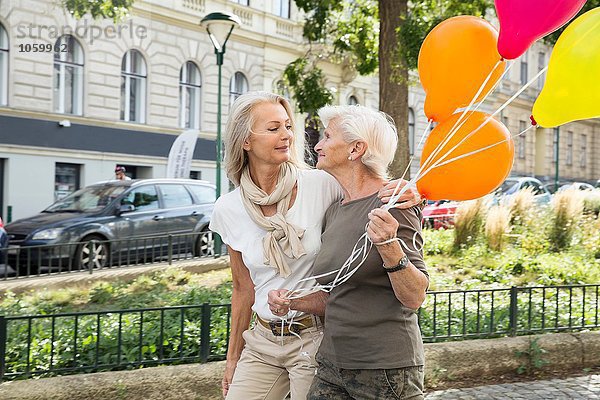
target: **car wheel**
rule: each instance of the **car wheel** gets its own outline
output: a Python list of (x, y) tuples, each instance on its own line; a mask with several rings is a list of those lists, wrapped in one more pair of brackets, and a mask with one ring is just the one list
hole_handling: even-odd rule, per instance
[(104, 239), (98, 236), (91, 236), (84, 239), (82, 243), (77, 248), (75, 256), (75, 264), (81, 269), (88, 269), (90, 265), (90, 259), (93, 265), (93, 268), (102, 268), (108, 266), (109, 248), (107, 242), (102, 242)]
[(194, 255), (198, 257), (203, 257), (210, 256), (214, 255), (214, 239), (213, 232), (208, 230), (204, 230), (200, 233), (196, 243)]

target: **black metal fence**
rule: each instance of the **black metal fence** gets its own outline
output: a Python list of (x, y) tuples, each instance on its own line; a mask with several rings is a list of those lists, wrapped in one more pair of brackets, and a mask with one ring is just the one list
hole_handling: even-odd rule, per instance
[(76, 272), (86, 272), (91, 273), (96, 270), (160, 263), (204, 257), (214, 257), (223, 254), (221, 246), (215, 246), (217, 235), (210, 231), (197, 232), (199, 233), (136, 237), (131, 237), (123, 239), (107, 240), (92, 239), (82, 242), (46, 245), (24, 246), (12, 242), (10, 247), (0, 249), (0, 259), (5, 266), (0, 275), (0, 280), (6, 280), (27, 277)]
[[(120, 369), (154, 365), (219, 360), (225, 357), (229, 335), (231, 312), (230, 305), (204, 305), (47, 315), (0, 317), (0, 380), (39, 376)], [(495, 289), (430, 292), (418, 314), (424, 342), (430, 342), (519, 335), (547, 332), (573, 331), (599, 328), (599, 298), (600, 285), (577, 285), (544, 287), (514, 287), (506, 289)]]

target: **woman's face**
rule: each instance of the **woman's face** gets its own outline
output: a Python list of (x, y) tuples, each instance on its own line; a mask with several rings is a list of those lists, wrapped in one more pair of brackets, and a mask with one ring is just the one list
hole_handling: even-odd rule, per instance
[(290, 158), (290, 148), (292, 144), (293, 133), (290, 119), (285, 109), (281, 104), (265, 103), (261, 103), (255, 107), (253, 111), (255, 119), (250, 135), (243, 147), (247, 152), (250, 163), (272, 164), (277, 165), (287, 162)]
[(318, 159), (316, 167), (330, 173), (341, 167), (347, 166), (349, 162), (348, 158), (350, 154), (351, 145), (344, 141), (341, 130), (338, 123), (338, 119), (334, 117), (328, 124), (324, 132), (323, 137), (314, 148), (318, 155)]

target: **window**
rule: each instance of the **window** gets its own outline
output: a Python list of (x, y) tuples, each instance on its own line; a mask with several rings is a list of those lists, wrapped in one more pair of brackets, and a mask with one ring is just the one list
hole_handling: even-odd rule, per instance
[(196, 198), (196, 203), (200, 204), (213, 203), (216, 201), (216, 192), (214, 188), (207, 186), (193, 185), (187, 186)]
[(80, 165), (67, 163), (56, 163), (55, 166), (55, 194), (54, 192), (55, 201), (59, 200), (74, 192), (80, 188)]
[(180, 73), (180, 128), (200, 129), (200, 108), (201, 86), (201, 76), (198, 67), (193, 62), (189, 61), (182, 66)]
[(121, 201), (121, 205), (127, 204), (131, 204), (135, 207), (135, 211), (146, 211), (155, 210), (159, 208), (158, 196), (155, 186), (150, 185), (148, 186), (144, 186), (134, 189), (125, 196)]
[(201, 180), (202, 178), (202, 171), (190, 171), (190, 175), (189, 178), (192, 179), (197, 180)]
[(587, 137), (586, 133), (581, 135), (580, 150), (580, 166), (581, 168), (585, 168), (587, 164), (587, 153), (586, 155), (587, 149)]
[(553, 162), (555, 165), (558, 161), (559, 155), (558, 150), (559, 152), (559, 139), (560, 131), (559, 127), (557, 127), (553, 129)]
[[(527, 158), (526, 157), (526, 138), (524, 134), (520, 134), (518, 137), (517, 146), (517, 152), (518, 158), (523, 159)], [(519, 132), (521, 133), (527, 129), (527, 125), (526, 121), (519, 121)]]
[(281, 17), (289, 19), (290, 17), (290, 4), (291, 0), (277, 0), (276, 14)]
[(121, 86), (121, 120), (131, 122), (145, 123), (146, 84), (147, 73), (145, 60), (140, 52), (136, 50), (129, 50), (122, 59)]
[(193, 205), (193, 201), (189, 193), (184, 186), (180, 185), (159, 185), (160, 191), (161, 191), (164, 205), (165, 208), (182, 207), (189, 206)]
[(356, 96), (352, 95), (348, 97), (348, 105), (358, 105), (359, 103), (359, 102)]
[(8, 70), (9, 46), (7, 33), (4, 27), (0, 23), (0, 106), (4, 106), (8, 104)]
[(54, 79), (53, 90), (54, 110), (56, 113), (82, 115), (83, 91), (83, 76), (84, 58), (83, 51), (78, 41), (71, 35), (62, 35), (56, 42), (54, 56)]
[(528, 53), (526, 53), (522, 55), (520, 63), (520, 80), (522, 85), (525, 85), (528, 81), (528, 63), (527, 61)]
[(231, 0), (232, 2), (247, 6), (249, 6), (249, 0)]
[[(538, 72), (542, 71), (546, 66), (545, 64), (546, 62), (546, 56), (544, 52), (540, 52), (539, 54), (538, 52)], [(538, 79), (538, 88), (540, 91), (543, 87), (545, 80), (545, 74), (542, 74)]]
[(243, 94), (249, 90), (248, 82), (244, 74), (240, 72), (236, 72), (231, 79), (230, 84), (230, 107), (236, 99), (242, 94)]
[(415, 152), (415, 114), (413, 109), (409, 107), (408, 112), (408, 129), (409, 151), (412, 156)]
[(567, 134), (567, 145), (566, 164), (568, 165), (572, 165), (573, 161), (573, 132), (569, 131)]

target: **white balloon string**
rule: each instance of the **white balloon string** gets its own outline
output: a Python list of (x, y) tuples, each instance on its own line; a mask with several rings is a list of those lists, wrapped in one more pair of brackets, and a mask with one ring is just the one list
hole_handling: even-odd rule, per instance
[[(479, 102), (474, 110), (470, 111), (470, 108), (474, 105), (477, 98), (483, 90), (497, 68), (503, 60), (499, 60), (488, 75), (471, 101), (468, 107), (463, 110), (461, 115), (452, 128), (442, 143), (440, 143), (420, 166), (416, 174), (415, 178), (418, 178), (421, 174), (423, 170), (454, 135), (466, 122), (472, 114), (474, 112), (481, 106), (485, 100), (495, 89), (514, 64), (513, 60), (510, 60), (502, 75), (498, 80), (488, 91), (481, 102)], [(418, 179), (412, 179), (405, 187), (405, 189), (398, 191), (400, 184), (400, 180), (398, 183), (389, 202), (384, 207), (386, 210), (396, 206), (397, 201), (408, 188), (415, 185)], [(469, 113), (468, 117), (461, 123), (461, 121), (467, 113)], [(430, 119), (428, 126), (428, 131), (433, 121)], [(425, 136), (424, 134), (421, 139), (420, 144), (424, 140)], [(403, 177), (410, 166), (410, 162), (407, 169), (403, 175)]]
[[(417, 175), (425, 169), (429, 167), (431, 163), (459, 130), (479, 108), (487, 98), (495, 89), (514, 64), (512, 61), (508, 63), (508, 67), (505, 69), (500, 78), (488, 91), (481, 102), (472, 110), (471, 109), (477, 98), (491, 77), (501, 61), (497, 61), (499, 62), (496, 64), (471, 101), (469, 105), (462, 113), (458, 120), (454, 124), (444, 139), (427, 158), (422, 164), (417, 173)], [(463, 119), (467, 113), (469, 113), (468, 117), (463, 121)]]
[[(458, 160), (478, 153), (489, 149), (508, 141), (508, 139), (504, 139), (487, 146), (453, 158), (449, 159), (433, 168), (441, 167), (442, 166)], [(515, 135), (510, 136), (510, 138), (514, 138), (520, 136), (524, 134), (528, 131), (536, 127), (537, 126), (531, 125), (521, 132)]]
[(417, 181), (428, 173), (432, 169), (436, 167), (441, 163), (445, 161), (448, 156), (459, 146), (480, 130), (484, 126), (495, 116), (501, 112), (505, 108), (513, 101), (536, 80), (540, 76), (546, 71), (548, 67), (546, 67), (540, 71), (528, 82), (514, 95), (508, 100), (498, 109), (494, 113), (490, 115), (474, 130), (467, 135), (462, 139), (441, 157), (429, 168), (424, 172), (417, 177)]
[[(453, 127), (449, 135), (445, 138), (444, 143), (440, 143), (419, 169), (416, 176), (407, 183), (404, 187), (400, 188), (401, 181), (399, 181), (390, 200), (383, 208), (389, 209), (395, 206), (397, 201), (411, 186), (415, 186), (417, 182), (434, 168), (445, 162), (444, 165), (485, 150), (506, 141), (506, 139), (482, 149), (477, 150), (450, 160), (445, 160), (457, 147), (487, 124), (489, 120), (499, 113), (515, 99), (540, 76), (546, 71), (548, 67), (546, 67), (540, 71), (512, 97), (482, 123), (479, 127), (464, 138), (456, 145), (431, 165), (432, 160), (439, 154), (452, 137), (464, 124), (463, 120), (467, 114), (472, 115), (495, 88), (501, 80), (500, 78), (486, 94), (484, 98), (473, 111), (471, 110), (477, 98), (484, 89), (496, 68), (500, 65), (501, 61), (498, 61), (480, 88), (467, 108), (463, 112)], [(351, 254), (343, 265), (339, 269), (323, 274), (306, 278), (300, 281), (305, 281), (324, 277), (335, 274), (335, 278), (328, 285), (318, 285), (314, 287), (295, 291), (297, 293), (307, 291), (313, 293), (320, 290), (327, 292), (349, 280), (352, 276), (362, 265), (366, 259), (368, 254), (372, 247), (372, 243), (365, 232), (357, 242)], [(360, 256), (361, 260), (357, 266), (350, 270), (351, 266)], [(502, 75), (504, 76), (513, 64), (512, 61)], [(364, 243), (361, 250), (357, 248), (363, 239)], [(530, 127), (518, 135), (520, 135), (532, 128)], [(429, 129), (431, 122), (430, 122), (427, 129)]]

